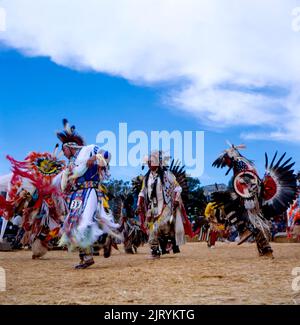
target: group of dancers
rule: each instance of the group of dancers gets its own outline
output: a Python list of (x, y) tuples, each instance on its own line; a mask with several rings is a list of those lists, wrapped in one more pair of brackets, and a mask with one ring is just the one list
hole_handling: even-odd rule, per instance
[[(54, 240), (58, 240), (58, 245), (79, 252), (79, 262), (74, 268), (84, 269), (94, 264), (94, 256), (100, 246), (104, 248), (104, 257), (110, 257), (112, 247), (123, 241), (127, 252), (145, 242), (149, 243), (151, 259), (159, 259), (161, 255), (180, 252), (180, 246), (184, 244), (187, 236), (194, 237), (194, 233), (185, 208), (185, 199), (188, 195), (188, 183), (184, 168), (161, 151), (152, 152), (144, 161), (148, 169), (146, 175), (135, 178), (133, 194), (122, 200), (121, 218), (117, 221), (109, 205), (109, 199), (105, 183), (110, 176), (110, 166), (111, 154), (95, 145), (86, 145), (85, 141), (66, 120), (63, 120), (64, 129), (56, 134), (62, 146), (56, 145), (54, 153), (31, 153), (22, 161), (18, 161), (8, 155), (12, 168), (12, 176), (7, 187), (7, 198), (0, 196), (0, 214), (3, 218), (0, 240), (2, 240), (7, 222), (18, 216), (21, 220), (21, 226), (16, 237), (16, 242), (31, 246), (33, 259), (39, 258), (46, 254)], [(240, 235), (240, 245), (252, 236), (257, 244), (259, 255), (273, 258), (273, 252), (270, 243), (270, 220), (275, 216), (286, 212), (297, 198), (297, 178), (293, 168), (294, 164), (291, 158), (286, 160), (284, 155), (277, 159), (277, 153), (270, 163), (266, 154), (266, 173), (261, 179), (253, 163), (239, 153), (245, 147), (230, 145), (212, 165), (219, 168), (228, 167), (227, 176), (232, 169), (233, 175), (227, 191), (214, 192), (207, 209), (212, 229), (215, 223), (221, 223), (223, 227), (235, 225)], [(222, 216), (216, 222), (215, 216)], [(65, 156), (67, 163), (60, 157)], [(136, 215), (138, 220), (133, 222)]]

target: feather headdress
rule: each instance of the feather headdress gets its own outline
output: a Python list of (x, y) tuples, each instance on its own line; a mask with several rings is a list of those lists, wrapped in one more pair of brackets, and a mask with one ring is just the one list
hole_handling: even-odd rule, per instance
[(162, 151), (154, 151), (148, 156), (144, 157), (143, 163), (143, 167), (148, 164), (150, 163), (153, 166), (164, 168), (169, 166), (169, 162), (171, 158), (171, 157), (164, 152)]
[(70, 127), (70, 126), (67, 119), (63, 119), (63, 122), (64, 130), (56, 133), (58, 138), (62, 143), (64, 145), (76, 145), (81, 147), (85, 145), (85, 142), (83, 138), (75, 131), (75, 127), (74, 125)]

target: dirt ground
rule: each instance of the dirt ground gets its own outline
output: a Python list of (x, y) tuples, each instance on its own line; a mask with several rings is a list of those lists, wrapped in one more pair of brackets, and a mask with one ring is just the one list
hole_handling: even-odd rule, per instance
[(158, 260), (153, 261), (148, 259), (148, 246), (140, 248), (137, 255), (125, 255), (121, 246), (119, 251), (114, 250), (111, 258), (105, 259), (101, 256), (95, 258), (97, 264), (86, 270), (75, 270), (71, 268), (78, 262), (77, 254), (63, 251), (51, 251), (42, 260), (31, 260), (31, 251), (5, 252), (0, 252), (0, 267), (5, 268), (7, 281), (6, 292), (0, 292), (0, 304), (117, 304), (121, 305), (130, 304), (187, 304), (191, 305), (212, 304), (293, 304), (300, 301), (300, 294), (295, 294), (292, 290), (292, 269), (300, 266), (300, 244), (273, 244), (275, 260), (268, 260), (258, 257), (255, 246), (251, 244), (245, 244), (239, 247), (234, 243), (218, 243), (216, 249), (208, 249), (205, 243), (189, 243), (181, 248), (181, 254), (165, 256)]

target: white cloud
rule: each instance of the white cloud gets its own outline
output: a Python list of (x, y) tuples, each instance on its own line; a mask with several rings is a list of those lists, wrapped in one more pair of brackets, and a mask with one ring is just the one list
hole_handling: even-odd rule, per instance
[(3, 7), (2, 9), (0, 6), (0, 32), (4, 32), (6, 29), (6, 13)]
[[(7, 11), (7, 31), (0, 34), (0, 40), (28, 55), (37, 56), (48, 56), (56, 63), (76, 69), (89, 69), (123, 77), (135, 83), (146, 84), (174, 80), (186, 80), (185, 88), (174, 90), (168, 94), (169, 103), (195, 117), (203, 123), (221, 128), (240, 125), (268, 128), (264, 134), (245, 134), (244, 137), (268, 137), (276, 140), (299, 141), (300, 137), (298, 130), (300, 123), (300, 33), (294, 32), (292, 26), (294, 17), (291, 12), (297, 5), (297, 0), (142, 0), (1, 0), (0, 5)], [(271, 89), (280, 89), (279, 95)]]
[(280, 108), (280, 100), (257, 93), (251, 93), (240, 90), (220, 89), (216, 89), (212, 87), (203, 88), (192, 85), (185, 90), (173, 95), (171, 100), (180, 108), (194, 114), (205, 123), (209, 124), (213, 127), (225, 128), (224, 127), (244, 125), (244, 126), (259, 125), (274, 125), (277, 121), (279, 115), (287, 110)]

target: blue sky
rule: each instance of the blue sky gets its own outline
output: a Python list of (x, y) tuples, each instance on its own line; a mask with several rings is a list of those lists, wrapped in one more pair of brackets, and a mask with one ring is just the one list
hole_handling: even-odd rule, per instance
[[(116, 131), (120, 122), (127, 122), (129, 131), (142, 130), (148, 133), (152, 130), (178, 130), (205, 131), (205, 173), (200, 179), (204, 185), (216, 182), (226, 182), (230, 179), (224, 176), (225, 171), (216, 170), (210, 167), (212, 162), (226, 146), (226, 139), (237, 144), (245, 142), (248, 148), (245, 152), (246, 156), (256, 161), (259, 169), (263, 174), (264, 154), (265, 150), (271, 154), (278, 150), (294, 157), (298, 168), (300, 164), (299, 144), (284, 141), (242, 140), (239, 135), (244, 132), (253, 132), (253, 127), (237, 126), (222, 129), (205, 126), (191, 114), (186, 111), (181, 111), (166, 103), (163, 96), (168, 90), (176, 88), (176, 83), (169, 84), (165, 83), (149, 86), (143, 86), (131, 83), (122, 78), (110, 76), (99, 72), (76, 71), (72, 69), (58, 65), (45, 57), (27, 57), (12, 49), (2, 48), (0, 52), (0, 174), (5, 174), (9, 172), (9, 165), (5, 158), (7, 153), (18, 159), (23, 159), (29, 151), (52, 151), (57, 141), (55, 131), (61, 129), (61, 119), (67, 117), (70, 121), (85, 138), (87, 143), (95, 143), (96, 134), (102, 130)], [(111, 177), (128, 179), (135, 174), (141, 173), (140, 169), (113, 168)], [(182, 83), (178, 82), (178, 88)]]

